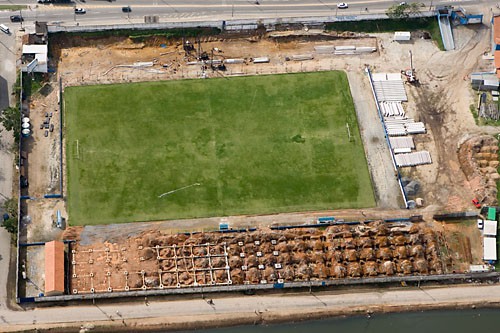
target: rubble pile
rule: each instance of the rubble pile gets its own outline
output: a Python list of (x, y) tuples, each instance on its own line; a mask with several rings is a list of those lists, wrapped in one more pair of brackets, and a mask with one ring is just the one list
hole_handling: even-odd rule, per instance
[(498, 140), (491, 136), (484, 135), (469, 139), (462, 144), (458, 151), (459, 161), (462, 169), (473, 188), (474, 195), (482, 204), (494, 206), (498, 204), (497, 197), (497, 187), (496, 183), (500, 178), (497, 169), (499, 164), (498, 155)]

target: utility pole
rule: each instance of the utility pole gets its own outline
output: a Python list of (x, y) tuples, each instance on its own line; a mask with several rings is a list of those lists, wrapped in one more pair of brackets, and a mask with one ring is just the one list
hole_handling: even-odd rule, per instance
[(21, 22), (20, 20), (21, 26), (21, 31), (24, 31), (23, 22), (23, 18), (21, 9), (18, 11), (20, 12)]
[(234, 3), (233, 1), (232, 6), (231, 17), (234, 17)]

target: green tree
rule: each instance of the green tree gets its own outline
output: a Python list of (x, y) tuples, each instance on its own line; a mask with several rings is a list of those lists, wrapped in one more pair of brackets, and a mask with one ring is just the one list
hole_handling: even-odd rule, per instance
[(13, 234), (17, 234), (18, 226), (18, 204), (17, 199), (13, 198), (10, 198), (4, 202), (3, 207), (4, 211), (9, 215), (9, 218), (3, 222), (3, 226), (8, 232)]
[(20, 109), (16, 107), (9, 107), (3, 111), (0, 115), (0, 121), (3, 125), (5, 129), (9, 131), (13, 131), (13, 133), (17, 143), (19, 139), (21, 128)]
[(386, 13), (389, 17), (389, 18), (396, 19), (400, 19), (407, 18), (411, 16), (418, 16), (420, 13), (421, 4), (419, 3), (412, 3), (408, 4), (406, 3), (402, 3), (400, 4), (396, 4), (392, 6), (388, 9)]

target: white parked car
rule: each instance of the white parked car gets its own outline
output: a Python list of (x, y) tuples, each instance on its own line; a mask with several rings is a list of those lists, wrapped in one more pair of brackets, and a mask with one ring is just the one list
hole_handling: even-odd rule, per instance
[(10, 35), (10, 33), (11, 33), (9, 28), (5, 25), (4, 24), (0, 24), (0, 30), (6, 34)]
[(83, 8), (75, 8), (75, 14), (85, 14), (86, 12), (87, 11)]
[(346, 9), (348, 8), (348, 4), (346, 3), (338, 3), (337, 6), (338, 9)]

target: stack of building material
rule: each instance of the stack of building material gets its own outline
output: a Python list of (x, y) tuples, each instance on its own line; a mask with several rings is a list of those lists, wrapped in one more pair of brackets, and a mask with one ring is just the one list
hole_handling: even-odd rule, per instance
[(407, 134), (405, 128), (404, 124), (400, 123), (386, 123), (385, 125), (387, 133), (390, 136), (404, 136)]
[(400, 154), (407, 153), (411, 153), (412, 149), (410, 148), (393, 148), (394, 155), (395, 154)]
[(376, 47), (366, 47), (362, 46), (360, 47), (356, 47), (356, 53), (371, 53), (376, 51)]
[(389, 140), (392, 148), (395, 149), (409, 148), (410, 150), (415, 148), (414, 142), (412, 137), (390, 137)]
[(258, 57), (253, 59), (253, 63), (269, 63), (270, 61), (269, 57)]
[(364, 46), (358, 46), (360, 47), (352, 46), (335, 46), (334, 52), (332, 52), (336, 55), (347, 55), (356, 54), (367, 53), (371, 53), (376, 51), (376, 47)]
[(414, 122), (413, 118), (409, 118), (402, 116), (394, 116), (392, 117), (384, 117), (384, 122), (387, 124), (401, 124), (405, 126), (407, 123)]
[(428, 164), (432, 163), (432, 161), (430, 155), (428, 151), (421, 151), (417, 152), (402, 154), (398, 154), (394, 156), (395, 158), (396, 163), (398, 167), (404, 167)]
[(382, 113), (384, 117), (397, 116), (405, 116), (405, 113), (401, 102), (381, 102), (383, 103), (379, 103), (380, 108)]
[(294, 61), (302, 61), (307, 60), (311, 60), (315, 57), (311, 54), (300, 54), (298, 55), (292, 55), (290, 59)]
[(409, 122), (405, 124), (405, 127), (408, 134), (422, 134), (426, 133), (425, 125), (421, 122)]
[(396, 116), (398, 117), (394, 117), (384, 118), (384, 122), (386, 127), (387, 133), (390, 136), (404, 136), (408, 133), (406, 133), (406, 128), (405, 126), (408, 121), (412, 121), (412, 119), (407, 119), (406, 117)]
[[(390, 137), (394, 135), (389, 134), (389, 128), (394, 129), (398, 129), (396, 136), (404, 135), (409, 134), (421, 134), (426, 133), (425, 125), (421, 122), (415, 122), (412, 118), (408, 118), (400, 116), (396, 116), (392, 117), (383, 118)], [(399, 134), (402, 127), (405, 134)]]
[(333, 54), (335, 50), (335, 46), (333, 45), (318, 45), (314, 47), (315, 52), (318, 54)]
[(349, 46), (335, 46), (334, 54), (337, 55), (355, 54), (356, 49), (357, 48), (353, 45)]
[(229, 64), (242, 64), (246, 61), (243, 59), (226, 59), (225, 58), (224, 63)]
[(379, 102), (388, 101), (398, 101), (400, 102), (408, 100), (405, 90), (404, 84), (400, 73), (373, 73), (372, 76), (373, 83), (377, 97)]

